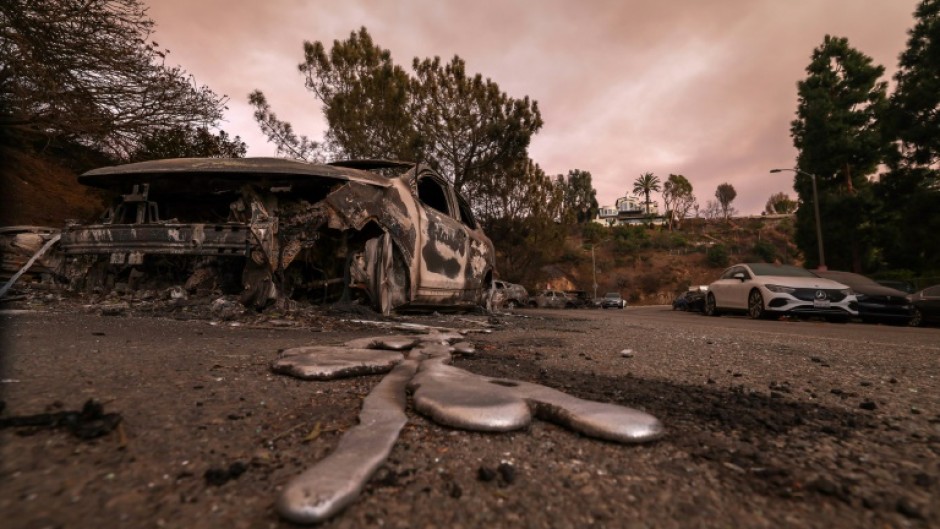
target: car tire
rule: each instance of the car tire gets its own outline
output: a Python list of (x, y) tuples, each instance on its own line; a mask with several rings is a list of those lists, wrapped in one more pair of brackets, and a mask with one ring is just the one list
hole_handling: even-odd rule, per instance
[(922, 313), (919, 309), (915, 307), (913, 311), (912, 317), (908, 323), (908, 325), (914, 327), (920, 327), (923, 323), (923, 317)]
[(519, 304), (514, 300), (508, 300), (506, 304), (507, 308), (512, 309), (518, 308)]
[(760, 291), (754, 288), (748, 295), (748, 317), (752, 319), (763, 319), (766, 315), (764, 307), (764, 303), (762, 295)]
[(408, 274), (403, 261), (399, 253), (395, 248), (390, 235), (385, 234), (375, 240), (379, 247), (377, 253), (374, 276), (375, 280), (375, 294), (373, 300), (375, 310), (384, 315), (390, 315), (393, 310), (407, 302), (408, 292)]
[(706, 298), (703, 314), (707, 316), (716, 317), (720, 315), (716, 302), (715, 298), (713, 294), (709, 293)]

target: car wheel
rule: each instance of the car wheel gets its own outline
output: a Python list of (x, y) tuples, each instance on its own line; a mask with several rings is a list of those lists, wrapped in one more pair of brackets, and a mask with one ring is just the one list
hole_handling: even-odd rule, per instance
[(759, 290), (755, 289), (750, 292), (748, 299), (748, 316), (752, 319), (762, 319), (765, 315), (763, 298)]
[(713, 294), (709, 293), (707, 296), (704, 309), (704, 314), (707, 316), (718, 316), (720, 315), (719, 311), (717, 307), (715, 298)]
[(508, 300), (506, 304), (508, 309), (514, 309), (518, 307), (520, 305), (514, 300)]
[(408, 275), (402, 259), (394, 246), (390, 235), (386, 234), (381, 237), (372, 240), (378, 245), (374, 276), (375, 280), (374, 293), (374, 309), (384, 315), (389, 315), (391, 311), (407, 302), (407, 280)]
[(923, 317), (922, 313), (918, 308), (914, 308), (913, 314), (911, 319), (907, 325), (914, 327), (918, 327), (922, 325), (923, 321)]

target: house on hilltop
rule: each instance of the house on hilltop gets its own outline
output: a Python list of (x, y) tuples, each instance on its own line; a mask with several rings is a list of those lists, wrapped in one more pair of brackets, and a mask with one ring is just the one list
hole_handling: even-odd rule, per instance
[(649, 213), (647, 213), (645, 200), (636, 196), (625, 196), (617, 199), (615, 206), (601, 206), (598, 210), (598, 215), (594, 222), (607, 226), (644, 225), (651, 222), (655, 225), (661, 225), (665, 224), (665, 218), (659, 214), (658, 202), (652, 200), (649, 205)]

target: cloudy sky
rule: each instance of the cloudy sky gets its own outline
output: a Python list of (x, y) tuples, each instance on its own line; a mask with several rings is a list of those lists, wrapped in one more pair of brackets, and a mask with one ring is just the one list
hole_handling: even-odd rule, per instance
[(844, 37), (892, 74), (907, 37), (917, 0), (478, 0), (269, 0), (254, 2), (235, 0), (149, 0), (150, 14), (157, 24), (154, 40), (171, 51), (169, 62), (180, 64), (201, 83), (230, 98), (223, 129), (247, 141), (250, 156), (274, 155), (253, 120), (246, 96), (256, 88), (264, 92), (277, 115), (311, 138), (321, 139), (326, 125), (316, 98), (305, 90), (298, 70), (304, 40), (332, 43), (365, 25), (377, 44), (391, 51), (393, 60), (409, 70), (413, 58), (462, 56), (471, 71), (492, 79), (511, 96), (537, 99), (545, 124), (531, 144), (530, 155), (550, 175), (575, 169), (591, 171), (600, 204), (609, 204), (629, 190), (638, 175), (650, 171), (665, 180), (671, 172), (687, 176), (701, 205), (713, 197), (718, 183), (731, 182), (739, 194), (733, 205), (742, 213), (758, 213), (772, 193), (782, 190), (792, 195), (792, 173), (768, 174), (770, 167), (793, 167), (796, 153), (788, 133), (797, 105), (796, 82), (804, 77), (811, 53), (827, 33)]

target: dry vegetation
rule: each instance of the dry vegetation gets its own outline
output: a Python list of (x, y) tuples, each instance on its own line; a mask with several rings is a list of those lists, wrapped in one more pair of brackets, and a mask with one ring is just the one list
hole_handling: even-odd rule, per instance
[(0, 171), (0, 226), (17, 225), (41, 225), (53, 227), (62, 227), (67, 219), (90, 220), (101, 214), (106, 204), (106, 197), (98, 191), (78, 184), (76, 171), (39, 157), (24, 154), (20, 151), (1, 148), (0, 157), (3, 161)]
[(546, 270), (546, 283), (532, 286), (592, 291), (592, 264), (590, 240), (595, 240), (595, 259), (599, 295), (609, 291), (618, 291), (633, 304), (655, 304), (670, 303), (677, 293), (691, 286), (709, 284), (730, 263), (746, 261), (764, 261), (800, 264), (801, 258), (792, 240), (793, 227), (791, 218), (755, 219), (714, 220), (694, 219), (686, 223), (682, 230), (670, 231), (658, 228), (603, 228), (599, 231), (589, 228), (583, 233), (569, 237), (559, 264)]

